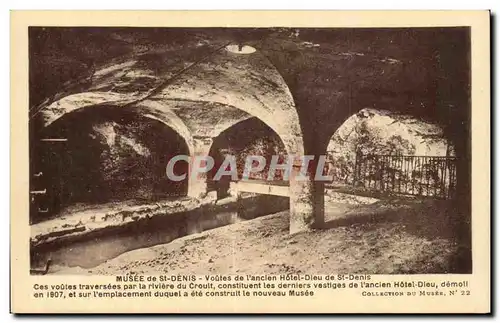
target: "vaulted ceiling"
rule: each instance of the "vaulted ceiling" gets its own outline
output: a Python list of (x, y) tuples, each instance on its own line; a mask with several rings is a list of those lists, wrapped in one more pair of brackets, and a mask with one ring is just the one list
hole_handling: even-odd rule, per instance
[[(105, 94), (125, 106), (146, 98), (169, 108), (187, 127), (193, 136), (215, 136), (229, 126), (253, 116), (259, 117), (277, 132), (292, 134), (302, 132), (307, 147), (313, 151), (315, 145), (324, 146), (335, 130), (351, 115), (364, 108), (386, 109), (409, 114), (439, 123), (446, 128), (451, 137), (463, 134), (467, 130), (459, 127), (469, 116), (469, 34), (466, 28), (377, 29), (299, 29), (285, 28), (249, 29), (101, 28), (30, 28), (30, 112), (35, 128), (41, 114), (46, 119), (51, 117), (39, 111), (47, 108), (66, 97), (81, 93), (94, 93), (87, 100)], [(257, 50), (254, 54), (242, 55), (228, 53), (225, 48), (229, 43), (253, 46)], [(282, 122), (294, 119), (294, 113), (299, 116), (297, 122)], [(261, 106), (256, 111), (249, 106)], [(102, 102), (97, 98), (95, 104)]]

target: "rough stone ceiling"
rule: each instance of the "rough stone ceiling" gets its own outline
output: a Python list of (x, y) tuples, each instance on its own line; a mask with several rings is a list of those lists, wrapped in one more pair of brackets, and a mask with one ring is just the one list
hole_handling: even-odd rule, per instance
[[(131, 95), (139, 98), (145, 94), (171, 108), (182, 114), (181, 118), (193, 126), (193, 135), (207, 135), (209, 130), (203, 130), (204, 127), (212, 128), (215, 124), (215, 135), (224, 130), (219, 128), (222, 124), (229, 126), (252, 116), (261, 117), (264, 121), (272, 123), (276, 121), (259, 114), (251, 107), (245, 108), (245, 105), (258, 105), (269, 115), (273, 115), (277, 121), (289, 119), (289, 112), (281, 108), (294, 106), (291, 98), (286, 98), (287, 87), (280, 76), (262, 55), (256, 54), (247, 56), (228, 53), (222, 48), (225, 44), (207, 45), (203, 42), (204, 53), (210, 55), (205, 61), (197, 61), (204, 56), (195, 50), (190, 56), (185, 56), (177, 66), (170, 61), (171, 57), (166, 53), (146, 54), (96, 70), (92, 78), (92, 84), (87, 91), (94, 92), (110, 92)], [(181, 111), (180, 107), (189, 107), (189, 115)], [(248, 112), (247, 113), (235, 112), (235, 106)], [(247, 103), (248, 97), (257, 99), (256, 102)], [(184, 68), (190, 68), (180, 74), (176, 73)], [(207, 120), (192, 120), (201, 116)], [(281, 125), (275, 124), (273, 128), (280, 129)], [(151, 90), (159, 87), (157, 93)], [(195, 108), (203, 109), (197, 113)]]
[(267, 56), (278, 68), (289, 84), (293, 86), (293, 78), (314, 77), (314, 85), (329, 88), (336, 92), (343, 92), (348, 85), (344, 80), (348, 79), (358, 87), (362, 88), (370, 85), (393, 93), (412, 90), (415, 94), (426, 89), (428, 75), (439, 62), (438, 58), (440, 49), (448, 46), (458, 54), (461, 49), (460, 38), (464, 37), (463, 29), (451, 30), (443, 34), (437, 29), (380, 29), (375, 31), (360, 29), (247, 29), (189, 29), (110, 28), (106, 29), (78, 28), (74, 29), (58, 28), (57, 34), (48, 34), (48, 30), (33, 32), (34, 63), (47, 64), (49, 59), (56, 65), (69, 63), (74, 66), (72, 72), (65, 68), (66, 75), (58, 75), (70, 79), (74, 74), (85, 74), (85, 67), (90, 64), (101, 67), (114, 64), (113, 59), (143, 55), (140, 59), (151, 66), (155, 73), (168, 72), (183, 65), (185, 60), (192, 60), (229, 41), (238, 41), (252, 45)]
[[(380, 108), (403, 112), (432, 119), (439, 122), (447, 122), (451, 116), (463, 115), (467, 106), (469, 84), (467, 59), (468, 51), (468, 36), (466, 28), (378, 29), (297, 29), (281, 28), (259, 29), (189, 29), (135, 28), (59, 28), (30, 30), (31, 42), (30, 106), (35, 106), (47, 98), (81, 92), (90, 88), (85, 84), (91, 80), (90, 89), (118, 93), (144, 93), (189, 65), (229, 42), (247, 44), (257, 48), (257, 54), (237, 58), (238, 64), (231, 66), (231, 56), (219, 55), (198, 65), (180, 77), (179, 83), (174, 83), (158, 94), (158, 98), (173, 99), (165, 94), (179, 86), (186, 90), (191, 86), (199, 86), (196, 80), (225, 77), (229, 79), (218, 90), (226, 91), (237, 86), (241, 77), (236, 66), (244, 66), (246, 59), (250, 65), (256, 63), (255, 56), (263, 56), (274, 65), (286, 82), (292, 93), (303, 128), (331, 135), (344, 119), (364, 108)], [(267, 75), (265, 67), (256, 74), (257, 78)], [(251, 85), (256, 86), (269, 84), (266, 80)]]
[(184, 122), (191, 132), (194, 137), (208, 137), (213, 138), (218, 136), (223, 131), (237, 123), (253, 117), (251, 115), (239, 109), (226, 105), (214, 103), (204, 103), (185, 101), (177, 101), (171, 108)]
[[(293, 99), (283, 78), (271, 63), (262, 54), (240, 55), (226, 51), (225, 47), (229, 42), (215, 41), (210, 43), (198, 41), (190, 46), (185, 45), (178, 51), (172, 52), (169, 47), (157, 49), (159, 45), (145, 54), (126, 55), (120, 58), (113, 59), (94, 69), (86, 79), (75, 79), (66, 87), (38, 109), (45, 125), (48, 125), (68, 112), (75, 111), (83, 107), (113, 105), (120, 107), (139, 107), (157, 119), (163, 121), (180, 133), (184, 132), (186, 141), (191, 142), (193, 137), (214, 137), (237, 122), (256, 116), (275, 131), (294, 151), (303, 146), (300, 126)], [(185, 49), (191, 49), (184, 56), (180, 55)], [(186, 124), (189, 129), (189, 133), (183, 130)], [(168, 119), (173, 114), (174, 121)], [(148, 101), (145, 107), (144, 101)]]

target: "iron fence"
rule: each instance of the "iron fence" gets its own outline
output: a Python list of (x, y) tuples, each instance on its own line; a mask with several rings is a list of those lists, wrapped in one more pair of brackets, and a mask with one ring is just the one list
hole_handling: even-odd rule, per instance
[(430, 196), (442, 198), (453, 198), (456, 191), (456, 157), (422, 156), (392, 155), (364, 155), (357, 153), (354, 172), (354, 185), (358, 187), (363, 187), (367, 189), (379, 191), (422, 196)]

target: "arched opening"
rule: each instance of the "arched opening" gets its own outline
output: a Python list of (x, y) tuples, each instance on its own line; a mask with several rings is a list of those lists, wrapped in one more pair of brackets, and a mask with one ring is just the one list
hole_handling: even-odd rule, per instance
[[(31, 212), (31, 221), (36, 222), (58, 215), (63, 209), (72, 208), (80, 209), (89, 205), (128, 201), (156, 201), (160, 199), (180, 197), (187, 195), (187, 180), (176, 182), (169, 180), (164, 172), (169, 159), (178, 154), (189, 155), (189, 150), (184, 140), (173, 130), (160, 121), (145, 117), (139, 114), (112, 107), (92, 107), (68, 113), (43, 129), (37, 138), (42, 138), (32, 146), (31, 167), (32, 178), (31, 191), (37, 191), (44, 194), (32, 195)], [(174, 171), (177, 175), (186, 173), (188, 168), (187, 162), (177, 162)]]
[[(460, 197), (456, 195), (458, 159), (455, 154), (455, 148), (441, 125), (418, 116), (378, 109), (363, 109), (349, 117), (335, 132), (331, 137), (326, 151), (329, 159), (329, 173), (333, 178), (333, 182), (325, 185), (324, 199), (325, 217), (325, 228), (333, 228), (349, 226), (356, 228), (356, 237), (364, 236), (371, 249), (365, 256), (386, 254), (391, 250), (395, 250), (402, 241), (410, 240), (413, 247), (423, 243), (427, 246), (443, 243), (448, 246), (439, 251), (428, 247), (411, 249), (408, 263), (420, 262), (423, 257), (434, 252), (440, 257), (428, 260), (427, 265), (437, 272), (471, 272), (470, 247), (462, 238), (463, 223), (456, 219), (456, 214), (461, 214), (459, 203)], [(412, 268), (399, 267), (399, 262), (392, 262), (400, 272), (414, 272)], [(375, 248), (376, 240), (384, 242)], [(376, 236), (383, 239), (372, 239)]]
[[(217, 191), (218, 199), (223, 198), (228, 195), (228, 191), (231, 179), (229, 175), (221, 177), (219, 181), (212, 181), (215, 175), (227, 155), (235, 156), (236, 160), (238, 179), (241, 179), (244, 171), (245, 163), (247, 156), (261, 156), (265, 158), (266, 162), (265, 168), (260, 172), (250, 174), (249, 179), (267, 181), (271, 159), (273, 155), (278, 155), (280, 164), (286, 162), (285, 160), (287, 153), (285, 146), (279, 136), (268, 126), (258, 118), (254, 117), (239, 122), (219, 134), (213, 141), (209, 154), (215, 161), (215, 165), (211, 172), (207, 176), (207, 184), (208, 191)], [(274, 175), (274, 181), (283, 181), (283, 177), (284, 171), (278, 169)]]
[(426, 197), (445, 199), (453, 197), (456, 178), (456, 171), (454, 147), (446, 138), (440, 126), (412, 116), (384, 110), (372, 109), (363, 109), (349, 117), (335, 132), (330, 139), (327, 149), (328, 175), (332, 177), (332, 182), (325, 185), (325, 217), (329, 220), (338, 218), (345, 210), (360, 204), (373, 202), (377, 199), (398, 196), (411, 198)]
[[(330, 164), (329, 171), (335, 185), (339, 186), (348, 185), (371, 187), (378, 189), (407, 190), (404, 192), (412, 194), (420, 190), (423, 195), (432, 196), (438, 193), (438, 187), (432, 186), (441, 184), (434, 177), (443, 175), (438, 167), (445, 163), (448, 157), (450, 162), (455, 156), (453, 145), (445, 138), (442, 128), (437, 125), (409, 116), (382, 110), (368, 109), (363, 109), (349, 118), (339, 127), (331, 138), (327, 150)], [(419, 183), (428, 179), (430, 187), (419, 188), (399, 187), (403, 184), (409, 185), (403, 181), (411, 181), (411, 178), (402, 178), (404, 172)], [(375, 181), (383, 181), (380, 186), (375, 185)]]

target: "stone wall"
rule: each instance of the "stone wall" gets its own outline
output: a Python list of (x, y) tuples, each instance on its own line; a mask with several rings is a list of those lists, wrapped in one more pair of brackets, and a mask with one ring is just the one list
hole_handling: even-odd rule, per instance
[[(38, 146), (40, 158), (33, 162), (33, 173), (42, 172), (44, 175), (31, 184), (38, 189), (47, 189), (47, 195), (37, 197), (35, 208), (48, 209), (47, 216), (56, 214), (61, 208), (78, 203), (87, 203), (91, 204), (133, 199), (152, 200), (173, 196), (184, 196), (187, 191), (187, 181), (177, 182), (169, 181), (165, 174), (165, 170), (168, 160), (179, 153), (188, 154), (185, 143), (175, 132), (157, 121), (132, 115), (116, 113), (111, 116), (104, 114), (76, 113), (80, 115), (64, 120), (50, 127), (46, 133), (46, 137), (66, 138), (67, 142), (47, 142)], [(175, 171), (183, 174), (187, 165), (179, 162)]]

